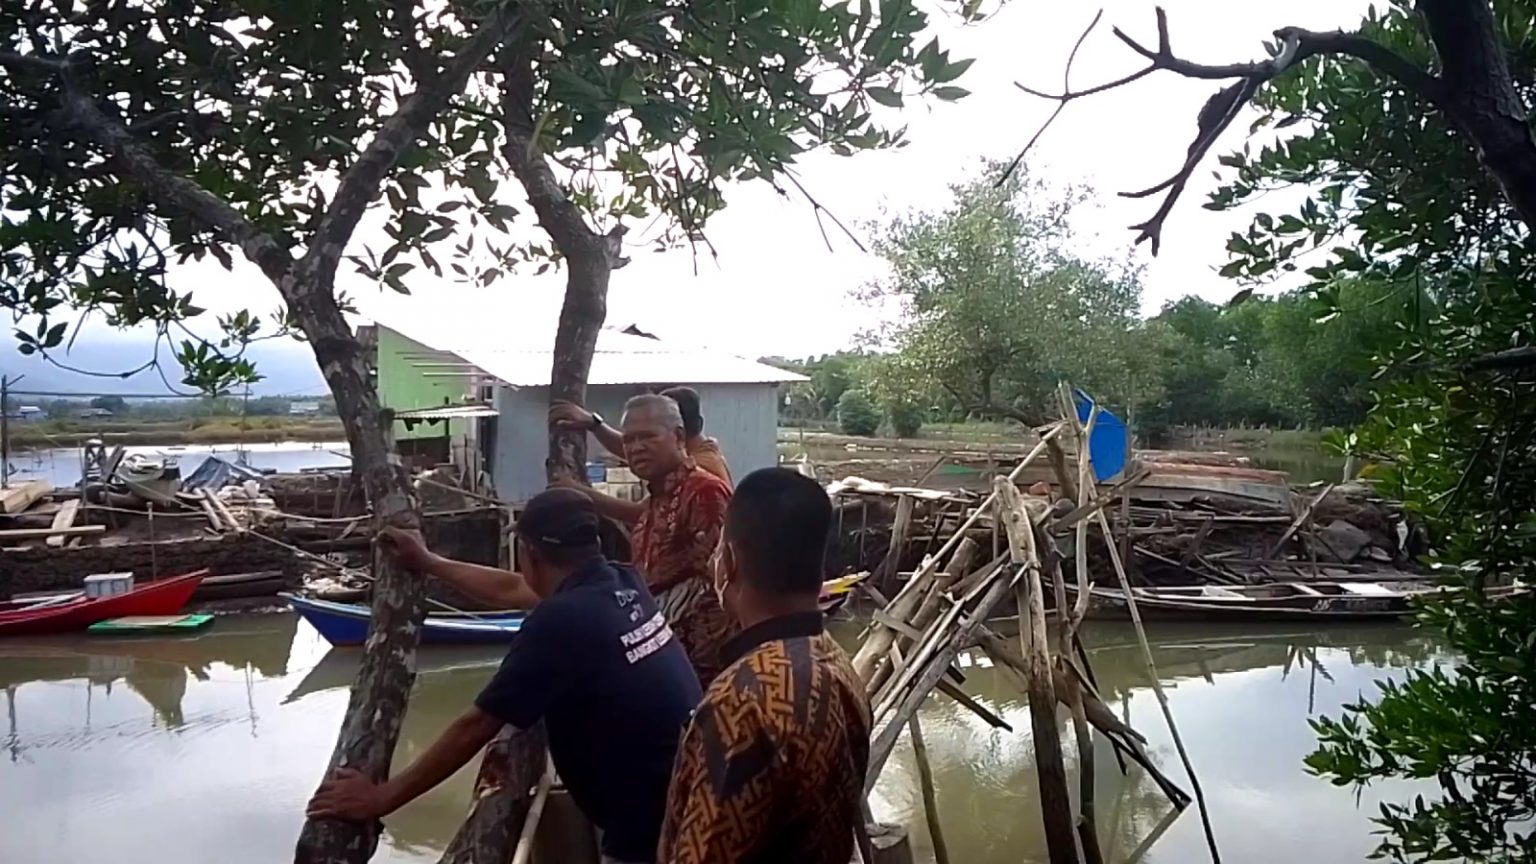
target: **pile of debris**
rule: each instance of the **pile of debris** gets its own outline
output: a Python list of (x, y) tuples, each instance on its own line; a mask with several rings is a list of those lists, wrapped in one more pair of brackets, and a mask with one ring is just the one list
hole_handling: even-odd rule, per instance
[[(1130, 581), (1107, 510), (1123, 503), (1129, 481), (1098, 494), (1089, 462), (1087, 442), (1096, 414), (1083, 425), (1073, 416), (1042, 432), (1039, 444), (974, 507), (919, 495), (913, 490), (878, 490), (898, 496), (884, 568), (903, 557), (901, 545), (911, 537), (918, 500), (932, 505), (922, 524), (943, 525), (950, 510), (959, 510), (962, 516), (888, 600), (872, 589), (880, 605), (853, 661), (871, 699), (875, 724), (865, 791), (872, 790), (902, 733), (911, 734), (928, 824), (938, 861), (948, 860), (917, 709), (937, 690), (997, 728), (1009, 726), (958, 688), (964, 678), (956, 662), (961, 652), (980, 650), (1016, 682), (1028, 700), (1046, 840), (1052, 864), (1102, 862), (1094, 810), (1093, 734), (1103, 734), (1113, 745), (1118, 761), (1143, 766), (1177, 810), (1193, 800), (1148, 758), (1141, 735), (1113, 715), (1099, 693), (1078, 630), (1088, 609), (1089, 592), (1077, 592), (1069, 603), (1063, 564), (1072, 559), (1078, 572), (1088, 572), (1088, 531), (1095, 529), (1112, 564), (1115, 581), (1130, 595)], [(1075, 478), (1062, 471), (1061, 485), (1071, 487), (1073, 496), (1053, 500), (1048, 489), (1019, 490), (1018, 480), (1040, 455), (1053, 450), (1052, 462), (1066, 464), (1057, 437), (1076, 437), (1080, 454)], [(1077, 797), (1069, 790), (1057, 717), (1058, 703), (1069, 710), (1079, 760)], [(1013, 644), (993, 629), (1011, 605), (1019, 636)], [(1185, 751), (1153, 670), (1152, 680), (1181, 758)], [(1185, 756), (1184, 764), (1209, 835), (1210, 827), (1198, 783)], [(1149, 666), (1153, 659), (1137, 616), (1137, 630)], [(870, 495), (872, 490), (862, 485), (857, 494)]]
[[(1116, 476), (1086, 484), (1105, 507), (1119, 548), (1136, 583), (1151, 586), (1244, 585), (1277, 582), (1411, 582), (1426, 578), (1414, 562), (1424, 551), (1424, 536), (1396, 503), (1383, 498), (1363, 482), (1294, 488), (1282, 472), (1184, 462), (1151, 461), (1138, 455)], [(872, 585), (889, 594), (899, 574), (912, 572), (943, 543), (958, 532), (995, 554), (1006, 544), (1001, 524), (988, 512), (970, 520), (982, 496), (968, 491), (889, 486), (852, 477), (830, 485), (836, 516), (833, 567), (873, 572)], [(1028, 485), (1029, 495), (1065, 512), (1075, 509), (1077, 480), (1057, 475)], [(1087, 578), (1112, 572), (1102, 545), (1089, 549)], [(1063, 459), (1075, 459), (1076, 454), (1063, 446)], [(1071, 581), (1078, 581), (1076, 568), (1068, 564)], [(1015, 477), (1029, 477), (1032, 471), (1015, 471)]]

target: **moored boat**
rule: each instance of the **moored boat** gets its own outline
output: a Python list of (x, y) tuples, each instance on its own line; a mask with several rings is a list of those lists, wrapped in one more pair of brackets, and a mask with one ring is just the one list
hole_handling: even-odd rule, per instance
[[(1414, 599), (1447, 589), (1427, 582), (1289, 582), (1252, 585), (1224, 586), (1133, 587), (1136, 606), (1143, 618), (1171, 620), (1238, 621), (1395, 621), (1412, 615)], [(1088, 615), (1099, 618), (1128, 618), (1129, 610), (1124, 593), (1117, 588), (1093, 588)], [(1520, 586), (1495, 590), (1499, 597), (1526, 590)], [(1075, 601), (1077, 590), (1072, 584), (1066, 585), (1069, 598)]]
[[(423, 624), (419, 643), (425, 645), (470, 644), (499, 644), (509, 642), (521, 627), (525, 615), (520, 612), (465, 612), (451, 615), (430, 615)], [(297, 613), (335, 647), (362, 645), (368, 634), (371, 611), (367, 606), (312, 599), (286, 593), (278, 595), (288, 601)]]
[[(520, 629), (524, 616), (521, 611), (454, 611), (431, 613), (424, 622), (420, 642), (425, 645), (499, 644), (509, 642)], [(360, 646), (367, 638), (371, 611), (366, 605), (342, 603), (283, 593), (278, 595), (288, 601), (296, 612), (334, 646)], [(834, 613), (852, 595), (853, 589), (868, 575), (861, 573), (824, 582), (819, 606), (824, 615)]]
[(870, 574), (863, 572), (824, 581), (819, 600), (819, 608), (823, 615), (832, 615), (852, 596), (854, 589)]
[(45, 600), (0, 604), (0, 636), (42, 635), (83, 630), (95, 623), (109, 619), (136, 616), (169, 616), (179, 612), (206, 576), (208, 570), (200, 570), (186, 575), (144, 583), (124, 593), (91, 598), (83, 593), (52, 597)]

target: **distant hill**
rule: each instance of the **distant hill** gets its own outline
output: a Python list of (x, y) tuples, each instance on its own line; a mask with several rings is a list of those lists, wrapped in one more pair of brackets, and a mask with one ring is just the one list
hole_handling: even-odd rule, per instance
[[(41, 391), (70, 394), (130, 395), (143, 394), (168, 395), (170, 391), (155, 370), (149, 369), (129, 377), (101, 377), (69, 371), (38, 357), (21, 355), (13, 345), (0, 346), (0, 373), (13, 377), (24, 375), (25, 379), (15, 388), (21, 391)], [(326, 395), (326, 386), (308, 346), (286, 339), (253, 345), (247, 353), (265, 379), (250, 388), (253, 395)], [(97, 372), (116, 372), (133, 368), (146, 362), (153, 355), (153, 343), (135, 334), (107, 334), (105, 339), (98, 333), (94, 339), (81, 338), (67, 355), (57, 358), (72, 367)], [(160, 355), (165, 377), (177, 391), (188, 390), (181, 383), (182, 369), (163, 346)]]

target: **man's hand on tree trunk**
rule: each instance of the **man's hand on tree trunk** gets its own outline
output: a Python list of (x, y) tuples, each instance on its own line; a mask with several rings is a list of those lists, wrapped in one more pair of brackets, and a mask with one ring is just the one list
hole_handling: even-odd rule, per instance
[(323, 782), (307, 806), (306, 815), (313, 819), (333, 819), (362, 822), (378, 819), (391, 811), (390, 793), (387, 784), (376, 783), (361, 771), (342, 767), (330, 778)]
[(402, 567), (413, 572), (426, 573), (430, 571), (434, 556), (427, 547), (424, 537), (419, 530), (398, 528), (390, 526), (383, 529), (378, 535), (378, 540), (382, 547), (391, 554)]
[(550, 425), (564, 432), (587, 432), (592, 431), (596, 422), (596, 415), (580, 406), (568, 401), (558, 400), (551, 404), (548, 417)]

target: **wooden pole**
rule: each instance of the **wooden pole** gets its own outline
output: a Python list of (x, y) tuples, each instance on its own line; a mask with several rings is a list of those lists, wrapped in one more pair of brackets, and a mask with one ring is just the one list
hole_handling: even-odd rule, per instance
[(933, 847), (936, 864), (949, 864), (950, 859), (943, 835), (937, 808), (937, 802), (932, 770), (922, 733), (918, 714), (914, 713), (909, 720), (909, 728), (914, 754), (914, 758), (918, 771), (927, 824)]
[(440, 864), (474, 864), (509, 860), (532, 804), (533, 796), (528, 793), (537, 783), (547, 763), (545, 730), (542, 723), (524, 730), (504, 726), (482, 756), (469, 815), (440, 858)]
[[(1131, 536), (1130, 487), (1126, 486), (1121, 501), (1120, 523), (1123, 533), (1121, 537), (1121, 558), (1127, 567), (1135, 569), (1136, 563), (1130, 551)], [(1125, 424), (1125, 455), (1122, 476), (1131, 476), (1132, 466), (1134, 456), (1133, 437), (1134, 413), (1134, 398), (1127, 406), (1127, 418)]]
[(1141, 648), (1147, 665), (1152, 686), (1184, 768), (1189, 777), (1201, 817), (1202, 824), (1213, 863), (1219, 864), (1220, 857), (1203, 792), (1174, 719), (1157, 670), (1132, 588), (1115, 544), (1110, 525), (1100, 510), (1096, 515), (1106, 540), (1106, 544)]
[(527, 864), (534, 847), (534, 842), (543, 812), (554, 778), (554, 770), (552, 764), (547, 764), (539, 782), (534, 798), (524, 821), (520, 835), (511, 860), (511, 864)]
[(9, 414), (9, 389), (12, 382), (7, 376), (0, 375), (0, 489), (8, 488), (10, 467), (9, 461), (10, 453)]
[[(912, 595), (938, 568), (939, 564), (965, 537), (967, 533), (997, 499), (994, 491), (976, 509), (934, 555), (926, 560), (914, 574), (890, 600), (888, 611), (895, 613), (901, 608), (907, 611), (894, 617), (904, 618), (916, 604), (915, 598), (907, 601), (905, 606), (896, 605)], [(853, 667), (863, 681), (869, 682), (873, 670), (887, 655), (896, 634), (888, 628), (876, 627), (852, 660)], [(1041, 440), (1015, 467), (1007, 477), (1009, 484), (1015, 482), (1025, 468), (1032, 463), (1065, 428), (1065, 424), (1058, 424), (1040, 436)]]
[(1049, 860), (1052, 864), (1078, 864), (1079, 858), (1055, 708), (1056, 704), (1040, 574), (1041, 568), (1034, 527), (1021, 495), (1013, 484), (1000, 480), (995, 483), (999, 514), (1005, 527), (1014, 561), (1022, 563), (1024, 573), (1016, 588), (1020, 628), (1042, 813)]
[(147, 509), (147, 526), (150, 550), (151, 564), (150, 578), (153, 580), (158, 578), (158, 568), (156, 551), (157, 547), (154, 526), (154, 514), (155, 510), (153, 501), (147, 501), (146, 505)]
[(1095, 762), (1092, 729), (1087, 720), (1080, 688), (1072, 688), (1070, 706), (1079, 758), (1079, 817), (1077, 829), (1085, 864), (1103, 864), (1104, 859), (1099, 847), (1096, 819), (1095, 792)]
[(883, 587), (896, 577), (912, 521), (915, 499), (909, 495), (899, 495), (886, 555), (871, 575), (871, 579), (875, 585)]

